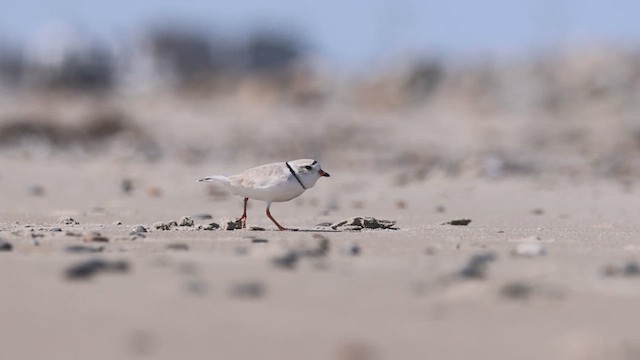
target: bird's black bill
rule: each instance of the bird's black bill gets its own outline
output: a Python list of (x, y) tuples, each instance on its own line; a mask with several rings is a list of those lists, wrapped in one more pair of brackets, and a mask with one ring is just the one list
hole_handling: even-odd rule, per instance
[(322, 170), (320, 170), (319, 173), (321, 176), (326, 177), (330, 177), (330, 174)]

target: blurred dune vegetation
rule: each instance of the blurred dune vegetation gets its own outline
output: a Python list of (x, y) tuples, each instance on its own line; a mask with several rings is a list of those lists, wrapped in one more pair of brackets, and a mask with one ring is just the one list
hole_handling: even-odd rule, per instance
[(435, 176), (550, 176), (610, 178), (630, 183), (640, 172), (640, 54), (633, 49), (605, 46), (570, 48), (517, 58), (473, 58), (452, 62), (436, 54), (404, 58), (349, 74), (319, 60), (308, 41), (297, 35), (273, 29), (223, 36), (185, 27), (158, 26), (109, 45), (64, 27), (43, 35), (38, 41), (20, 46), (0, 43), (0, 156), (21, 159), (72, 157), (86, 161), (96, 158), (112, 158), (124, 161), (179, 161), (189, 164), (241, 161), (251, 163), (313, 156), (331, 164), (331, 168), (385, 169), (395, 172), (398, 185)]

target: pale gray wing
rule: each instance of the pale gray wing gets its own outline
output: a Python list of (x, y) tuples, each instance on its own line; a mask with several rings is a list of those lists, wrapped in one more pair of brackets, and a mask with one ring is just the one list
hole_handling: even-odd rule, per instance
[(286, 167), (279, 163), (273, 163), (252, 168), (236, 175), (230, 176), (229, 179), (232, 185), (248, 188), (261, 188), (273, 186), (274, 184), (286, 181), (290, 174), (286, 169)]

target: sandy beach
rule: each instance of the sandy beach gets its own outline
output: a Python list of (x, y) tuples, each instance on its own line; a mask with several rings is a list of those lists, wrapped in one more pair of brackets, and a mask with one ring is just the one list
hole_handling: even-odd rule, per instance
[[(640, 357), (640, 326), (633, 315), (640, 296), (640, 212), (637, 176), (640, 172), (637, 98), (640, 91), (637, 56), (626, 52), (583, 51), (520, 63), (477, 63), (457, 68), (432, 65), (346, 79), (295, 71), (285, 86), (276, 78), (246, 75), (226, 87), (217, 82), (185, 88), (161, 88), (145, 92), (122, 88), (100, 93), (30, 88), (0, 89), (0, 287), (0, 359), (303, 359), (307, 360), (444, 359), (635, 359)], [(250, 201), (247, 230), (225, 230), (242, 212), (242, 199), (228, 194), (222, 187), (196, 181), (213, 174), (230, 175), (260, 164), (315, 157), (330, 174), (297, 199), (270, 207), (279, 222), (298, 231), (276, 231), (261, 202)], [(391, 229), (331, 227), (356, 216), (396, 222)]]
[[(264, 204), (256, 201), (249, 209), (249, 225), (264, 227), (266, 231), (198, 230), (198, 225), (221, 224), (240, 215), (241, 200), (193, 180), (211, 172), (210, 165), (141, 165), (121, 170), (108, 161), (86, 163), (6, 160), (3, 164), (0, 238), (12, 244), (12, 250), (0, 253), (0, 319), (1, 358), (14, 359), (214, 358), (315, 359), (541, 359), (630, 359), (640, 355), (639, 328), (632, 315), (640, 294), (638, 289), (639, 213), (635, 190), (607, 181), (572, 182), (522, 178), (496, 180), (435, 178), (398, 187), (388, 174), (352, 171), (327, 162), (324, 167), (333, 174), (294, 202), (273, 205), (272, 211), (282, 223), (302, 231), (278, 232), (264, 214)], [(356, 216), (396, 220), (398, 230), (333, 231), (315, 224), (333, 223)], [(71, 277), (68, 269), (93, 258), (127, 266)], [(184, 216), (191, 216), (196, 224), (165, 231), (153, 228), (155, 222), (179, 221)], [(121, 178), (133, 178), (131, 193), (123, 193)], [(467, 226), (442, 225), (453, 219), (472, 219)], [(148, 230), (140, 235), (131, 232), (140, 224)], [(34, 196), (32, 186), (42, 186), (42, 194)], [(325, 250), (317, 251), (324, 238), (329, 242)], [(62, 224), (69, 217), (78, 223)]]

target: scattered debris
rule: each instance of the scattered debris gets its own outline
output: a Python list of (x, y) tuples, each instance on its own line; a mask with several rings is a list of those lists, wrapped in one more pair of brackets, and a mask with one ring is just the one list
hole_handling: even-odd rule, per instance
[(144, 226), (140, 225), (138, 225), (132, 229), (132, 232), (137, 233), (146, 233), (147, 231), (147, 230)]
[(184, 216), (179, 220), (178, 225), (178, 226), (183, 227), (193, 227), (195, 223), (193, 219), (191, 217), (187, 216)]
[(71, 253), (96, 253), (101, 252), (105, 250), (105, 247), (102, 246), (98, 247), (92, 247), (81, 245), (72, 245), (67, 247), (66, 246), (65, 251)]
[(541, 243), (529, 242), (524, 242), (516, 245), (516, 246), (512, 251), (512, 255), (517, 256), (528, 257), (532, 257), (546, 255), (546, 250)]
[(254, 281), (249, 281), (251, 282), (246, 282), (235, 284), (231, 287), (230, 291), (230, 295), (233, 297), (238, 298), (255, 299), (263, 297), (266, 293), (266, 286), (262, 282)]
[(473, 220), (469, 219), (456, 219), (440, 224), (443, 225), (464, 226), (468, 225)]
[(488, 263), (495, 261), (496, 257), (495, 253), (491, 252), (487, 253), (476, 254), (472, 256), (464, 267), (458, 273), (460, 277), (471, 279), (484, 279), (486, 276), (488, 265)]
[(62, 230), (62, 229), (58, 227), (54, 227), (49, 230), (52, 232), (61, 232)]
[(61, 224), (68, 225), (79, 225), (79, 222), (70, 217), (62, 217), (57, 221)]
[(294, 269), (299, 259), (299, 255), (297, 252), (293, 251), (288, 251), (286, 254), (275, 258), (272, 261), (275, 266), (291, 270), (292, 269)]
[(90, 232), (88, 233), (84, 233), (82, 236), (82, 241), (87, 242), (109, 242), (109, 238), (103, 236), (98, 232)]
[(123, 273), (128, 272), (130, 267), (128, 262), (122, 260), (120, 261), (109, 261), (98, 259), (91, 259), (93, 260), (84, 261), (72, 266), (66, 270), (66, 275), (67, 279), (76, 280), (88, 279), (100, 272)]
[(196, 214), (192, 215), (192, 218), (202, 220), (208, 220), (212, 219), (212, 215), (205, 213), (198, 213), (200, 214)]
[(266, 231), (266, 229), (262, 227), (254, 226), (253, 226), (248, 229), (251, 231)]
[(614, 265), (607, 265), (603, 271), (603, 275), (609, 277), (636, 277), (640, 276), (640, 266), (637, 262), (633, 261), (629, 261), (622, 266)]
[(237, 230), (242, 229), (242, 223), (239, 219), (237, 220), (229, 221), (227, 222), (225, 230), (231, 231), (232, 230)]
[(220, 225), (212, 222), (213, 223), (210, 223), (206, 226), (201, 229), (209, 231), (220, 229)]
[(187, 244), (183, 243), (173, 243), (167, 245), (167, 249), (172, 250), (183, 251), (187, 251), (189, 250), (189, 246)]
[(0, 252), (7, 252), (12, 251), (13, 247), (13, 246), (11, 243), (4, 240), (0, 239)]
[(152, 225), (152, 227), (158, 230), (162, 230), (165, 231), (170, 230), (174, 227), (177, 227), (178, 225), (179, 224), (175, 221), (170, 221), (168, 222), (157, 222)]
[(371, 217), (355, 217), (350, 219), (339, 222), (332, 225), (331, 226), (332, 229), (336, 230), (339, 228), (343, 230), (350, 230), (373, 229), (398, 229), (393, 227), (396, 223), (396, 221), (390, 220), (384, 220), (378, 219)]

